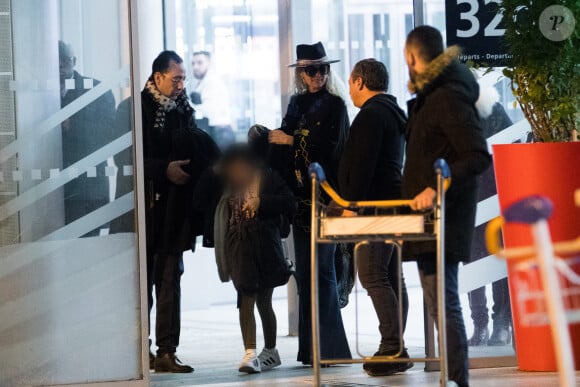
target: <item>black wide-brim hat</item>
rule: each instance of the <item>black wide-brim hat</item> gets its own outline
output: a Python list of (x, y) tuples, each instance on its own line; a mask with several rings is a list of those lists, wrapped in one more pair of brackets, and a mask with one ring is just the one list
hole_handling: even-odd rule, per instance
[(340, 60), (329, 60), (326, 55), (325, 49), (321, 42), (316, 43), (311, 45), (303, 44), (297, 45), (296, 50), (297, 58), (297, 62), (288, 66), (289, 67), (303, 67), (315, 65), (329, 64), (333, 63), (340, 62)]

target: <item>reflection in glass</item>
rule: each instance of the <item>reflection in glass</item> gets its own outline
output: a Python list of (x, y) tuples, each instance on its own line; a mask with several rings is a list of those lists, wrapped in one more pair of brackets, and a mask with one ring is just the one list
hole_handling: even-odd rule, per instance
[(236, 140), (245, 140), (248, 129), (256, 122), (274, 129), (280, 123), (281, 115), (279, 80), (279, 63), (277, 2), (267, 0), (247, 2), (227, 1), (194, 1), (176, 0), (174, 8), (165, 10), (175, 17), (175, 29), (166, 31), (169, 47), (175, 47), (176, 51), (183, 57), (188, 67), (188, 76), (191, 80), (187, 85), (191, 100), (196, 110), (196, 119), (199, 127), (207, 131), (222, 148)]
[[(2, 66), (8, 59), (9, 69), (0, 68), (0, 123), (0, 291), (0, 386), (71, 384), (107, 381), (141, 379), (141, 336), (139, 280), (139, 264), (134, 233), (109, 234), (110, 222), (133, 208), (132, 178), (128, 180), (130, 188), (125, 196), (113, 201), (117, 169), (132, 177), (132, 160), (125, 165), (115, 165), (112, 157), (132, 145), (132, 128), (127, 110), (124, 126), (116, 126), (117, 103), (130, 95), (129, 82), (128, 1), (106, 0), (12, 0), (0, 24), (11, 28), (12, 35), (2, 34), (2, 38), (11, 39), (8, 53), (0, 53)], [(108, 20), (107, 28), (102, 28), (101, 20)], [(4, 112), (13, 119), (5, 120)]]

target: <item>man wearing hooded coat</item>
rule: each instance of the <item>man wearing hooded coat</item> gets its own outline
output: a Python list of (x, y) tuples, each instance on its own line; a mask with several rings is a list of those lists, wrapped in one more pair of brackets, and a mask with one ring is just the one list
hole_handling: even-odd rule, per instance
[[(475, 105), (479, 95), (478, 84), (469, 69), (458, 61), (460, 50), (454, 46), (444, 50), (442, 37), (439, 31), (430, 26), (420, 26), (411, 31), (407, 38), (405, 55), (410, 75), (409, 89), (416, 97), (408, 103), (409, 121), (407, 127), (406, 161), (403, 173), (403, 196), (413, 200), (412, 208), (417, 211), (432, 208), (436, 195), (436, 177), (433, 167), (434, 162), (440, 158), (446, 159), (450, 167), (452, 182), (446, 193), (445, 230), (445, 290), (447, 326), (439, 329), (446, 329), (449, 378), (461, 387), (468, 387), (468, 357), (466, 332), (458, 292), (458, 263), (469, 261), (477, 200), (478, 175), (488, 168), (491, 161)], [(407, 243), (406, 255), (417, 258), (426, 305), (431, 316), (437, 321), (436, 243)]]

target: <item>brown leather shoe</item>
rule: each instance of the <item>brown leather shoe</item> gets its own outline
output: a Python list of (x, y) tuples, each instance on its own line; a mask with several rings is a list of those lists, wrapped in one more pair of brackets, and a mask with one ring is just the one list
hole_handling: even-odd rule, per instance
[(181, 373), (190, 373), (194, 371), (194, 370), (191, 366), (183, 364), (175, 355), (174, 353), (164, 353), (166, 354), (159, 355), (155, 358), (155, 362), (154, 366), (155, 372)]

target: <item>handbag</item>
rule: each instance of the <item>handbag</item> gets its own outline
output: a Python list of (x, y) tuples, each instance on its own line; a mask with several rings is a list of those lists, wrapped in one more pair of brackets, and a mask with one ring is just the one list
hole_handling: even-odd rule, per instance
[(263, 288), (273, 288), (287, 284), (292, 272), (292, 262), (288, 260), (283, 247), (280, 228), (276, 221), (268, 221), (254, 220), (253, 228), (255, 227), (253, 234), (253, 238), (257, 239), (256, 245), (259, 245), (258, 266), (262, 282)]
[(355, 278), (354, 277), (354, 263), (353, 259), (354, 247), (352, 244), (338, 243), (335, 252), (335, 267), (337, 282), (337, 289), (339, 297), (339, 305), (341, 309), (347, 306), (349, 302), (349, 297), (354, 285)]

